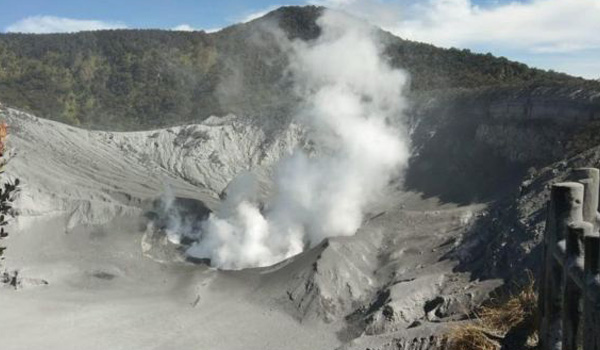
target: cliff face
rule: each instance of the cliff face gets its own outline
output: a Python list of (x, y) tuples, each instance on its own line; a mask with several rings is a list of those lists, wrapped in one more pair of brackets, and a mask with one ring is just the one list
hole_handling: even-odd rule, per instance
[(407, 177), (407, 186), (423, 192), (427, 195), (436, 195), (447, 201), (464, 202), (493, 199), (507, 189), (515, 188), (523, 175), (529, 168), (543, 166), (586, 150), (600, 143), (599, 129), (600, 125), (600, 91), (557, 86), (551, 87), (505, 88), (490, 88), (480, 91), (467, 90), (451, 93), (443, 92), (418, 98), (411, 112), (414, 125), (412, 137), (415, 152)]
[(483, 127), (477, 129), (477, 138), (486, 142), (508, 157), (511, 161), (524, 162), (531, 162), (537, 165), (554, 161), (561, 157), (565, 157), (584, 150), (598, 143), (598, 138), (593, 135), (597, 129), (600, 116), (600, 91), (595, 91), (570, 88), (545, 88), (518, 90), (490, 99), (487, 111), (490, 124), (487, 128)]

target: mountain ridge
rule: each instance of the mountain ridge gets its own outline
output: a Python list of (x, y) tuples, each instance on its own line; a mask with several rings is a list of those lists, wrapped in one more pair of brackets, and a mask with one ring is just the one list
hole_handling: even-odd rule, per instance
[[(153, 30), (108, 30), (67, 34), (0, 34), (0, 101), (10, 106), (31, 112), (41, 117), (95, 129), (136, 130), (198, 122), (210, 116), (227, 114), (281, 116), (289, 113), (296, 101), (290, 98), (290, 82), (281, 79), (286, 66), (286, 57), (274, 43), (257, 45), (253, 37), (262, 33), (265, 23), (277, 23), (290, 39), (311, 40), (320, 34), (316, 20), (324, 7), (281, 7), (256, 20), (231, 26), (214, 33)], [(410, 90), (414, 94), (437, 91), (441, 93), (458, 89), (476, 90), (504, 86), (570, 85), (600, 90), (598, 83), (553, 72), (547, 72), (491, 55), (474, 54), (467, 50), (437, 48), (431, 45), (404, 40), (378, 29), (378, 33), (385, 46), (384, 53), (393, 67), (405, 69), (411, 76)]]

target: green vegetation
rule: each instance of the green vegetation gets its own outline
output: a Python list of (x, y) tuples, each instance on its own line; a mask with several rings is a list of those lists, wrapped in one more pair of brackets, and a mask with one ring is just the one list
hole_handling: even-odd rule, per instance
[[(216, 61), (216, 53), (210, 39), (203, 33), (169, 32), (162, 31), (103, 31), (72, 34), (35, 35), (5, 34), (0, 36), (0, 99), (7, 104), (31, 111), (41, 116), (75, 125), (100, 126), (118, 125), (124, 128), (133, 128), (143, 125), (161, 124), (160, 119), (176, 122), (183, 116), (188, 116), (199, 108), (210, 110), (210, 100), (202, 99), (203, 83), (211, 79), (210, 74)], [(201, 100), (194, 104), (194, 99)]]
[(441, 49), (428, 44), (397, 40), (388, 47), (387, 52), (394, 66), (406, 69), (412, 77), (412, 88), (416, 90), (424, 90), (454, 88), (477, 88), (487, 86), (514, 84), (542, 84), (571, 83), (584, 84), (585, 80), (572, 77), (565, 74), (531, 68), (522, 63), (511, 61), (503, 57), (496, 57), (491, 54), (479, 54), (473, 53), (469, 50), (449, 49)]
[[(289, 37), (310, 40), (320, 33), (315, 20), (322, 9), (315, 7), (287, 7), (275, 11), (260, 20), (230, 27), (218, 33), (162, 31), (156, 30), (118, 30), (46, 35), (16, 34), (0, 34), (0, 101), (47, 118), (85, 127), (129, 130), (156, 127), (202, 120), (210, 115), (227, 113), (268, 114), (291, 104), (291, 87), (285, 73), (286, 59), (269, 34), (260, 31), (265, 21), (277, 20)], [(412, 87), (415, 92), (451, 88), (476, 88), (501, 84), (562, 83), (569, 81), (580, 84), (586, 81), (555, 73), (532, 69), (524, 65), (488, 55), (471, 54), (468, 50), (440, 49), (430, 45), (402, 40), (382, 32), (391, 64), (410, 71)]]

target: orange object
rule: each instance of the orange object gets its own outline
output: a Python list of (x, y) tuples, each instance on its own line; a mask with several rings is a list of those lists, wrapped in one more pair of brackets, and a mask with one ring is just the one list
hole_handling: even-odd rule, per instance
[(0, 124), (0, 158), (3, 154), (5, 149), (5, 143), (8, 132), (8, 127), (6, 123), (4, 122)]
[(6, 123), (4, 122), (3, 121), (0, 125), (0, 140), (4, 140), (6, 137), (8, 133), (8, 127)]

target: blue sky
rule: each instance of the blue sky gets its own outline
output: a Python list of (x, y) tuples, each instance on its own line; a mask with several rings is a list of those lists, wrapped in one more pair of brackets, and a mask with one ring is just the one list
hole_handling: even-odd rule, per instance
[(160, 28), (169, 29), (182, 24), (186, 24), (199, 29), (208, 29), (219, 28), (232, 24), (256, 13), (261, 13), (267, 9), (277, 7), (281, 5), (304, 5), (307, 1), (235, 0), (180, 0), (176, 1), (162, 0), (99, 0), (95, 1), (69, 0), (0, 0), (0, 29), (5, 30), (11, 25), (27, 17), (40, 16), (52, 16), (61, 18), (84, 19), (91, 19), (111, 23), (119, 23), (131, 28)]
[(401, 37), (445, 47), (468, 48), (476, 52), (489, 52), (545, 69), (551, 69), (589, 78), (600, 79), (600, 0), (361, 0), (163, 0), (19, 0), (0, 0), (0, 32), (62, 32), (114, 28), (152, 28), (214, 31), (228, 25), (254, 18), (282, 5), (297, 5), (316, 4), (344, 10), (366, 19)]

